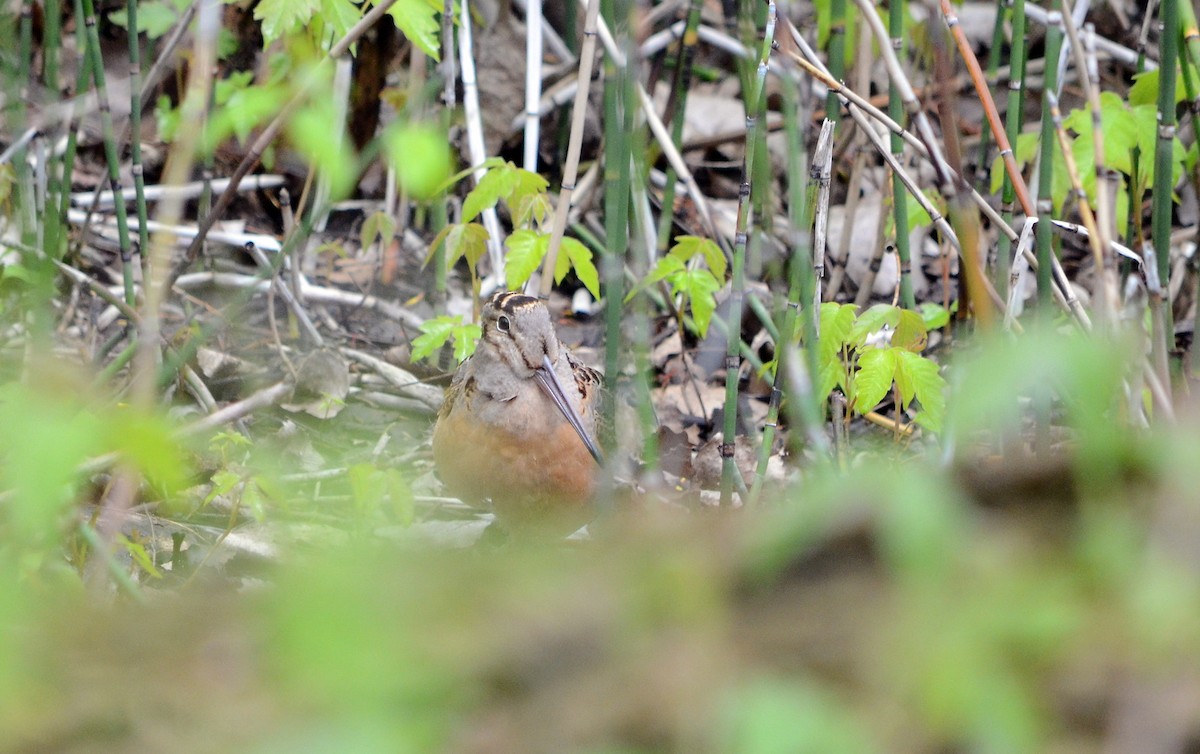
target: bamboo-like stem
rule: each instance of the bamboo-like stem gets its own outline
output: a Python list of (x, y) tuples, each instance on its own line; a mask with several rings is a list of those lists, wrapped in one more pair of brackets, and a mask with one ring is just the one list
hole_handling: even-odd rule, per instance
[(129, 54), (130, 86), (130, 118), (129, 122), (131, 165), (136, 201), (136, 211), (138, 219), (138, 249), (144, 251), (148, 246), (148, 234), (146, 230), (148, 220), (141, 149), (141, 77), (140, 46), (137, 16), (137, 0), (127, 0), (126, 7)]
[(1038, 224), (1036, 231), (1036, 254), (1038, 262), (1037, 277), (1037, 291), (1040, 307), (1044, 310), (1051, 300), (1052, 278), (1052, 263), (1055, 256), (1052, 246), (1052, 209), (1053, 153), (1055, 136), (1054, 125), (1048, 100), (1057, 89), (1057, 67), (1050, 63), (1058, 58), (1063, 36), (1063, 26), (1061, 14), (1056, 11), (1052, 13), (1048, 27), (1045, 58), (1047, 62), (1044, 78), (1043, 110), (1041, 124), (1038, 184), (1039, 194), (1037, 210)]
[[(443, 130), (449, 134), (453, 120), (456, 103), (456, 85), (457, 77), (455, 39), (453, 26), (454, 12), (453, 0), (444, 0), (441, 16), (441, 55), (440, 66), (443, 86), (441, 111), (439, 121)], [(434, 273), (431, 294), (431, 302), (436, 314), (442, 314), (448, 298), (448, 272), (445, 256), (445, 244), (438, 244), (430, 261)], [(433, 232), (439, 233), (449, 221), (448, 199), (443, 192), (431, 206), (430, 217)], [(398, 229), (403, 227), (409, 219), (402, 216), (397, 224)]]
[[(622, 301), (623, 262), (627, 257), (630, 244), (631, 162), (632, 152), (629, 139), (637, 106), (636, 98), (632, 91), (628, 67), (617, 68), (611, 56), (604, 58), (604, 87), (603, 91), (605, 135), (603, 150), (604, 160), (605, 253), (602, 262), (605, 268), (607, 301), (612, 302)], [(605, 308), (606, 339), (605, 358), (605, 373), (615, 376), (620, 372), (621, 352), (621, 306), (610, 305)], [(604, 0), (601, 10), (616, 32), (618, 44), (627, 47), (631, 44), (628, 28), (630, 7), (626, 0)], [(610, 458), (615, 444), (615, 421), (603, 423), (612, 429), (601, 440)], [(602, 406), (602, 414), (612, 419), (615, 415), (613, 400), (615, 396), (610, 392), (605, 395), (606, 405)], [(550, 278), (553, 268), (545, 268), (542, 275)]]
[[(681, 144), (686, 112), (687, 98), (691, 83), (692, 69), (698, 38), (697, 29), (700, 19), (704, 0), (691, 0), (680, 42), (673, 78), (671, 94), (667, 104), (667, 112), (670, 116), (672, 143), (678, 148)], [(657, 248), (659, 256), (665, 253), (670, 241), (674, 217), (675, 186), (678, 175), (674, 168), (669, 165), (666, 173), (667, 177), (662, 196), (662, 210), (658, 227)]]
[[(893, 172), (892, 177), (893, 190), (892, 197), (896, 249), (898, 256), (900, 277), (899, 281), (901, 306), (907, 309), (915, 309), (916, 305), (912, 282), (909, 217), (908, 213), (907, 192), (899, 175)], [(904, 26), (907, 14), (907, 3), (903, 0), (890, 0), (889, 5), (889, 30), (892, 46), (898, 55), (904, 55)], [(904, 110), (899, 91), (894, 82), (889, 81), (889, 94), (888, 115), (899, 124), (903, 124)], [(890, 136), (890, 151), (898, 162), (903, 157), (903, 140), (893, 132)]]
[(737, 402), (740, 371), (740, 350), (741, 312), (744, 284), (747, 231), (750, 219), (751, 178), (754, 174), (755, 143), (758, 119), (766, 111), (765, 83), (776, 20), (776, 8), (773, 0), (768, 0), (767, 16), (760, 59), (753, 88), (748, 92), (745, 100), (746, 118), (746, 146), (743, 157), (742, 181), (740, 187), (728, 308), (726, 341), (724, 425), (721, 449), (722, 463), (721, 504), (725, 506), (731, 503), (737, 468), (734, 461), (734, 453), (737, 425)]
[(1171, 167), (1172, 152), (1175, 148), (1175, 97), (1176, 75), (1180, 37), (1180, 5), (1177, 0), (1162, 0), (1163, 32), (1159, 39), (1162, 66), (1158, 72), (1158, 139), (1154, 146), (1154, 186), (1151, 207), (1151, 236), (1158, 265), (1158, 291), (1151, 291), (1152, 352), (1160, 381), (1169, 386), (1168, 355), (1175, 347), (1175, 329), (1167, 283), (1171, 274), (1171, 230), (1172, 192), (1175, 188)]
[[(69, 191), (69, 180), (64, 182), (61, 171), (62, 161), (57, 159), (53, 164), (46, 165), (48, 186), (44, 207), (54, 210), (42, 213), (44, 229), (42, 247), (48, 258), (55, 259), (59, 258), (62, 234), (65, 229), (65, 223), (57, 211), (62, 194)], [(61, 92), (59, 54), (62, 43), (61, 8), (60, 0), (46, 0), (44, 4), (45, 22), (42, 50), (43, 60), (43, 81), (48, 91)]]
[(572, 195), (576, 187), (580, 154), (593, 66), (596, 53), (597, 24), (600, 0), (588, 0), (585, 16), (584, 37), (579, 60), (578, 86), (572, 112), (572, 122), (562, 182), (555, 210), (547, 252), (543, 262), (539, 293), (542, 298), (548, 298), (552, 287), (557, 258), (567, 223)]
[[(1025, 89), (1026, 59), (1026, 48), (1024, 42), (1026, 23), (1025, 0), (1012, 0), (1012, 37), (1006, 111), (1005, 132), (1010, 144), (1020, 135), (1023, 121), (1023, 97)], [(1013, 239), (1005, 234), (998, 238), (995, 283), (1003, 299), (1008, 302), (1011, 271), (1010, 252)], [(1002, 216), (1006, 225), (1012, 225), (1016, 192), (1009, 173), (1006, 169), (1001, 190)]]
[(814, 328), (819, 338), (819, 318), (818, 314), (823, 298), (822, 288), (825, 269), (828, 225), (835, 123), (827, 117), (828, 127), (824, 123), (818, 136), (810, 169), (810, 184), (815, 192), (813, 256), (813, 271), (814, 287), (812, 299), (807, 302), (814, 313), (815, 321)]
[[(1161, 0), (1162, 31), (1160, 41), (1161, 66), (1159, 74), (1158, 105), (1158, 128), (1154, 159), (1155, 171), (1151, 209), (1152, 225), (1152, 237), (1157, 259), (1159, 279), (1165, 285), (1170, 276), (1170, 239), (1173, 204), (1173, 179), (1172, 162), (1177, 123), (1176, 114), (1176, 84), (1180, 19), (1178, 0)], [(1154, 334), (1169, 352), (1174, 348), (1173, 317), (1169, 299), (1165, 303), (1162, 319), (1163, 331)]]
[[(830, 8), (830, 27), (827, 45), (828, 59), (828, 72), (833, 79), (840, 81), (844, 78), (845, 62), (845, 50), (847, 26), (846, 15), (846, 0), (832, 0)], [(840, 102), (836, 92), (831, 88), (826, 97), (826, 117), (836, 125), (840, 120)]]
[[(473, 164), (480, 165), (488, 158), (484, 141), (475, 65), (473, 56), (472, 25), (468, 0), (460, 0), (460, 8), (458, 45), (459, 61), (463, 86), (463, 105), (469, 153)], [(489, 207), (480, 214), (488, 234), (487, 246), (492, 263), (492, 276), (499, 281), (504, 281), (503, 235), (495, 207)], [(473, 180), (477, 186), (487, 172), (481, 168), (473, 172)], [(476, 301), (480, 291), (475, 290)]]
[[(77, 151), (78, 129), (76, 125), (78, 103), (74, 101), (70, 108), (71, 114), (67, 116), (67, 131), (66, 146), (61, 163), (61, 176), (62, 188), (57, 200), (55, 224), (66, 239), (67, 217), (70, 206), (70, 183)], [(86, 54), (86, 32), (83, 25), (76, 24), (76, 48), (84, 51), (78, 63), (74, 90), (77, 95), (87, 89), (87, 82), (91, 77), (91, 56)], [(82, 0), (73, 0), (73, 7), (76, 18), (83, 18)], [(63, 242), (56, 245), (51, 252), (60, 259), (59, 250), (67, 245)]]
[[(1005, 24), (1011, 3), (1004, 0), (996, 0), (996, 13), (986, 67), (986, 80), (989, 88), (997, 85), (999, 70), (1005, 38)], [(991, 140), (995, 137), (987, 120), (982, 124), (975, 178), (975, 182), (982, 191), (988, 180), (988, 156), (991, 150)], [(895, 29), (890, 28), (895, 39)]]
[(537, 172), (539, 139), (540, 115), (538, 109), (541, 93), (543, 48), (542, 0), (526, 0), (526, 67), (525, 90), (525, 119), (523, 154), (523, 168), (532, 172)]
[[(87, 33), (87, 47), (99, 104), (105, 153), (110, 189), (116, 194), (120, 192), (120, 163), (117, 151), (115, 133), (108, 95), (98, 33), (93, 0), (83, 0), (84, 23)], [(135, 301), (132, 252), (124, 203), (118, 203), (115, 208), (119, 237), (119, 248), (121, 257), (126, 301), (132, 305)]]

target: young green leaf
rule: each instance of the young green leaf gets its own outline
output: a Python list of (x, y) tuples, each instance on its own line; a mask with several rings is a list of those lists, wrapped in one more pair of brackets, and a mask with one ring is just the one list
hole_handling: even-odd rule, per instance
[(463, 362), (475, 351), (478, 341), (482, 335), (482, 329), (480, 325), (473, 323), (464, 323), (454, 329), (452, 334), (454, 339), (453, 354), (457, 363)]
[(486, 252), (489, 235), (485, 228), (477, 223), (465, 223), (451, 226), (445, 237), (447, 250), (446, 257), (448, 265), (453, 265), (460, 257), (466, 259), (471, 268), (476, 265)]
[(847, 343), (856, 318), (857, 307), (852, 304), (839, 304), (835, 302), (826, 302), (821, 304), (819, 319), (819, 355), (822, 363), (832, 360), (836, 360), (843, 347)]
[(320, 0), (262, 0), (254, 9), (253, 18), (261, 23), (264, 47), (277, 39), (306, 25), (320, 6)]
[(914, 418), (918, 423), (934, 432), (941, 432), (945, 413), (945, 396), (946, 380), (941, 376), (939, 366), (931, 360), (909, 351), (899, 351), (897, 366), (897, 382), (899, 386), (902, 373), (904, 382), (910, 387), (910, 397), (904, 400), (905, 404), (909, 403), (914, 396), (921, 406), (921, 410)]
[(854, 410), (861, 414), (872, 410), (885, 396), (891, 388), (896, 370), (897, 359), (896, 352), (904, 350), (893, 348), (869, 348), (859, 355), (858, 369), (854, 377), (856, 397)]
[(685, 269), (671, 277), (671, 282), (674, 292), (682, 294), (690, 304), (693, 319), (698, 333), (702, 338), (706, 336), (716, 306), (715, 293), (720, 290), (721, 284), (708, 270), (700, 268)]
[[(568, 260), (576, 275), (594, 298), (600, 298), (599, 274), (592, 260), (592, 251), (582, 243), (574, 238), (564, 237), (561, 242), (560, 255), (556, 261), (556, 266), (562, 270), (564, 259)], [(561, 272), (556, 271), (556, 282), (560, 282), (565, 275), (565, 271)]]
[(941, 328), (948, 324), (950, 316), (950, 312), (946, 308), (939, 304), (932, 302), (925, 302), (920, 305), (919, 309), (927, 331)]
[(512, 188), (508, 195), (504, 197), (514, 218), (514, 225), (526, 225), (537, 214), (536, 220), (540, 225), (548, 213), (549, 203), (545, 193), (549, 186), (548, 180), (536, 173), (512, 165)]
[(360, 235), (361, 248), (366, 249), (377, 240), (386, 242), (391, 240), (395, 232), (395, 221), (392, 216), (381, 210), (372, 214), (364, 221)]
[[(443, 8), (442, 0), (398, 0), (387, 11), (393, 18), (397, 26), (409, 40), (419, 47), (428, 57), (435, 61), (440, 61), (440, 27), (437, 15)], [(282, 0), (287, 3), (293, 0)]]
[[(438, 195), (453, 167), (453, 159), (445, 133), (425, 124), (395, 124), (384, 131), (385, 158), (395, 171), (401, 187), (417, 200), (428, 200)], [(475, 218), (464, 215), (463, 221), (468, 222)]]
[(523, 287), (540, 265), (548, 250), (549, 235), (526, 229), (520, 229), (513, 232), (506, 240), (507, 253), (505, 261), (506, 284), (510, 290), (517, 290)]
[(669, 253), (685, 262), (698, 254), (702, 256), (715, 278), (723, 281), (727, 268), (727, 261), (719, 246), (710, 239), (694, 236), (679, 236)]
[(414, 339), (412, 345), (412, 360), (416, 361), (428, 358), (453, 338), (455, 358), (460, 362), (466, 359), (474, 350), (475, 343), (482, 334), (480, 326), (473, 323), (464, 323), (460, 315), (444, 315), (427, 320), (420, 325), (421, 335)]
[(928, 340), (928, 332), (922, 315), (915, 311), (900, 309), (897, 321), (891, 341), (892, 345), (919, 353), (924, 350)]
[(319, 16), (335, 40), (344, 37), (355, 24), (361, 20), (363, 14), (352, 0), (321, 0), (321, 8)]
[(514, 173), (515, 167), (510, 162), (492, 168), (487, 171), (479, 182), (469, 193), (463, 204), (462, 218), (464, 222), (473, 220), (483, 211), (494, 207), (500, 199), (507, 198), (512, 192), (518, 179)]
[(868, 337), (881, 329), (886, 325), (894, 330), (899, 322), (901, 310), (897, 307), (886, 304), (877, 304), (858, 315), (854, 325), (847, 338), (848, 342), (857, 345), (864, 343)]

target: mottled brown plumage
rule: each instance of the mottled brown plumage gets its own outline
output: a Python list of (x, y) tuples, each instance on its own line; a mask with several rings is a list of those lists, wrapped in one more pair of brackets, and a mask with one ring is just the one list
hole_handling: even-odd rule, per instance
[(460, 366), (445, 397), (434, 431), (433, 446), (438, 473), (451, 493), (472, 504), (490, 500), (498, 520), (509, 529), (566, 535), (588, 521), (600, 456), (595, 446), (596, 412), (602, 381), (599, 373), (579, 362), (559, 340), (544, 302), (514, 292), (495, 293), (482, 312), (483, 334), (475, 354)]

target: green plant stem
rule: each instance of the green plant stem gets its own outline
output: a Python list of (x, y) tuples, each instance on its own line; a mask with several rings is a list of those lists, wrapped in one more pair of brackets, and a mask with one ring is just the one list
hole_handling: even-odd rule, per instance
[[(703, 4), (703, 0), (691, 0), (674, 72), (672, 91), (666, 107), (671, 116), (671, 139), (677, 148), (681, 143), (686, 111), (687, 96), (690, 88), (696, 46), (698, 41), (698, 28)], [(662, 199), (662, 210), (657, 231), (657, 249), (659, 257), (663, 256), (670, 245), (674, 216), (675, 187), (678, 175), (673, 166), (668, 165)], [(574, 3), (568, 3), (572, 8)]]
[[(1180, 18), (1178, 0), (1162, 0), (1160, 7), (1162, 26), (1158, 98), (1158, 128), (1155, 149), (1155, 171), (1151, 210), (1153, 243), (1156, 251), (1159, 278), (1165, 293), (1170, 276), (1170, 240), (1173, 204), (1173, 151), (1176, 134), (1176, 83)], [(1163, 331), (1155, 335), (1169, 351), (1174, 348), (1173, 319), (1170, 301), (1166, 301), (1163, 313)]]
[(98, 97), (109, 186), (115, 199), (114, 206), (118, 231), (118, 241), (121, 258), (126, 302), (132, 306), (136, 300), (133, 272), (132, 251), (126, 211), (120, 181), (120, 165), (101, 52), (94, 5), (94, 0), (82, 0), (85, 27), (87, 32), (87, 50), (91, 62), (92, 74)]
[[(60, 195), (65, 191), (69, 192), (69, 180), (64, 183), (61, 174), (61, 160), (52, 160), (47, 167), (47, 194), (45, 207), (49, 210), (43, 214), (44, 228), (42, 247), (47, 256), (52, 259), (60, 258), (60, 250), (64, 229), (64, 221), (56, 211), (60, 201)], [(62, 44), (61, 9), (60, 0), (44, 0), (45, 22), (42, 50), (43, 58), (43, 81), (48, 91), (60, 92), (59, 52)]]
[(725, 370), (725, 411), (721, 452), (722, 460), (721, 505), (726, 506), (731, 504), (736, 472), (734, 453), (737, 424), (737, 402), (740, 371), (740, 351), (741, 311), (743, 303), (745, 280), (745, 264), (750, 207), (751, 178), (754, 174), (755, 142), (759, 119), (766, 111), (765, 80), (774, 33), (776, 8), (774, 2), (769, 2), (760, 58), (755, 81), (746, 98), (746, 142), (737, 216), (727, 320), (727, 344)]
[[(605, 131), (604, 148), (604, 171), (605, 241), (602, 261), (606, 286), (605, 296), (609, 302), (622, 301), (623, 263), (629, 248), (630, 167), (631, 153), (629, 137), (637, 101), (630, 98), (629, 67), (617, 67), (610, 56), (604, 58), (605, 77), (603, 94)], [(607, 306), (606, 313), (605, 373), (615, 377), (620, 371), (622, 338), (620, 328), (621, 306)], [(628, 48), (630, 44), (629, 31), (630, 3), (626, 0), (601, 0), (601, 14), (606, 19), (618, 45)], [(600, 441), (610, 457), (615, 446), (615, 421), (602, 422), (606, 430)], [(601, 413), (610, 418), (614, 416), (613, 392), (606, 390)]]
[[(830, 7), (831, 16), (828, 43), (828, 69), (831, 76), (836, 80), (841, 81), (844, 77), (845, 69), (847, 25), (846, 0), (832, 0)], [(840, 120), (840, 101), (836, 93), (831, 90), (826, 96), (826, 117), (836, 125)]]
[[(910, 232), (908, 216), (908, 200), (907, 191), (900, 176), (893, 171), (892, 175), (893, 193), (893, 212), (895, 232), (895, 242), (900, 271), (900, 306), (909, 309), (915, 309), (916, 305), (912, 284), (911, 267)], [(904, 0), (890, 0), (889, 5), (889, 33), (897, 54), (904, 58), (904, 23), (908, 7)], [(904, 104), (898, 88), (894, 82), (889, 81), (888, 115), (896, 122), (905, 127), (906, 121)], [(904, 141), (896, 132), (890, 135), (890, 148), (898, 161), (902, 159)]]
[[(1043, 95), (1043, 109), (1041, 122), (1037, 209), (1039, 221), (1036, 229), (1037, 285), (1039, 308), (1048, 313), (1053, 302), (1052, 291), (1053, 280), (1052, 275), (1053, 238), (1052, 234), (1053, 208), (1052, 188), (1053, 176), (1053, 153), (1056, 146), (1054, 124), (1048, 100)], [(1052, 11), (1047, 29), (1044, 81), (1044, 92), (1053, 92), (1057, 90), (1057, 62), (1063, 39), (1062, 15), (1057, 11)]]
[(136, 209), (138, 220), (138, 249), (145, 250), (148, 246), (148, 217), (146, 201), (141, 144), (141, 58), (137, 16), (138, 0), (127, 0), (126, 6), (127, 16), (127, 34), (129, 47), (130, 79), (130, 119), (129, 124), (131, 159), (131, 169), (134, 182)]
[[(813, 303), (816, 282), (812, 266), (811, 227), (815, 197), (801, 177), (806, 175), (804, 143), (800, 127), (800, 99), (797, 86), (792, 76), (781, 77), (788, 159), (788, 215), (792, 230), (791, 243), (793, 254), (791, 258), (787, 304), (776, 341), (776, 363), (771, 393), (759, 451), (757, 470), (750, 492), (750, 503), (760, 502), (784, 394), (783, 388), (790, 361), (802, 359), (804, 373), (810, 376), (816, 373), (817, 318)], [(808, 437), (825, 437), (819, 428), (824, 418), (810, 391), (808, 395), (788, 395), (791, 416), (798, 419), (790, 440), (793, 448), (798, 448), (801, 427)], [(798, 324), (805, 347), (802, 352), (798, 352), (793, 342)]]
[[(987, 62), (987, 80), (990, 86), (994, 86), (997, 78), (1004, 42), (1004, 32), (1009, 4), (1006, 0), (997, 0), (997, 10)], [(985, 117), (982, 122), (976, 174), (976, 183), (984, 193), (988, 180), (988, 156), (991, 148), (992, 130), (988, 121)], [(897, 30), (891, 28), (894, 40)]]

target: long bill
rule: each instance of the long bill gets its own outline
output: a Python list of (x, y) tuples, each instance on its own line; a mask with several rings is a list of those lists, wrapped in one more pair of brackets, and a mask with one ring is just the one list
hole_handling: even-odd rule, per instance
[(539, 386), (551, 399), (564, 417), (571, 425), (596, 461), (602, 463), (602, 457), (593, 439), (589, 436), (577, 411), (568, 399), (552, 363), (548, 355), (544, 355), (542, 366), (537, 369), (533, 375)]

